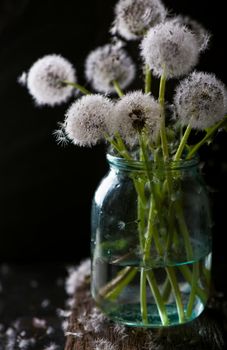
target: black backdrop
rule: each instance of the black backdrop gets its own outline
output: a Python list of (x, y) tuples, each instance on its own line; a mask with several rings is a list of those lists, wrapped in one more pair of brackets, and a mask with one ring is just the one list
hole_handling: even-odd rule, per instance
[[(60, 53), (75, 64), (80, 81), (84, 84), (83, 63), (88, 52), (96, 47), (105, 44), (109, 39), (108, 29), (112, 19), (114, 0), (75, 1), (71, 0), (0, 0), (0, 153), (0, 260), (17, 261), (42, 260), (77, 261), (89, 254), (90, 216), (91, 199), (98, 183), (107, 170), (104, 149), (100, 146), (90, 149), (83, 149), (72, 146), (62, 147), (58, 146), (52, 134), (58, 122), (63, 120), (67, 106), (52, 108), (36, 108), (27, 91), (17, 84), (17, 78), (22, 72), (27, 70), (37, 58), (50, 53)], [(175, 12), (187, 14), (202, 22), (213, 34), (210, 49), (202, 58), (199, 68), (208, 71), (212, 71), (227, 84), (226, 58), (224, 52), (226, 43), (225, 15), (224, 2), (215, 7), (213, 2), (198, 1), (166, 0), (165, 4)], [(220, 263), (225, 261), (226, 249), (223, 243), (225, 239), (226, 200), (227, 188), (226, 184), (227, 164), (226, 148), (227, 144), (225, 134), (220, 133), (214, 146), (201, 153), (201, 159), (206, 162), (204, 173), (207, 183), (212, 189), (211, 195), (214, 221), (214, 245), (215, 259)], [(135, 52), (133, 46), (130, 51)]]

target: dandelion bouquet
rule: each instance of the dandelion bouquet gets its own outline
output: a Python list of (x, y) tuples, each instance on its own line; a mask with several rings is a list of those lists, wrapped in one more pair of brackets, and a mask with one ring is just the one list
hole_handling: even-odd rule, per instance
[[(200, 56), (208, 47), (210, 35), (199, 23), (186, 17), (179, 16), (171, 17), (163, 4), (158, 0), (119, 0), (115, 8), (115, 18), (111, 30), (112, 42), (96, 49), (88, 55), (85, 64), (85, 75), (92, 88), (99, 93), (94, 94), (78, 83), (74, 66), (60, 55), (49, 55), (40, 59), (20, 78), (20, 82), (25, 84), (38, 105), (55, 105), (65, 102), (76, 92), (80, 91), (85, 96), (77, 97), (66, 113), (65, 120), (56, 133), (59, 142), (70, 140), (77, 146), (92, 146), (102, 141), (108, 145), (108, 159), (111, 170), (109, 174), (102, 182), (95, 195), (92, 220), (92, 293), (100, 308), (115, 321), (131, 325), (144, 326), (167, 326), (186, 322), (196, 317), (202, 312), (208, 297), (211, 261), (210, 216), (207, 193), (199, 174), (197, 153), (202, 146), (213, 141), (216, 133), (227, 126), (226, 110), (227, 106), (226, 89), (223, 83), (212, 74), (193, 70), (197, 64)], [(136, 76), (136, 66), (126, 51), (126, 41), (139, 41), (140, 60), (144, 76), (144, 90), (124, 92)], [(181, 80), (175, 90), (172, 103), (165, 100), (167, 82), (172, 78)], [(159, 79), (159, 93), (154, 92), (153, 79)], [(192, 144), (191, 137), (196, 131), (198, 141)]]

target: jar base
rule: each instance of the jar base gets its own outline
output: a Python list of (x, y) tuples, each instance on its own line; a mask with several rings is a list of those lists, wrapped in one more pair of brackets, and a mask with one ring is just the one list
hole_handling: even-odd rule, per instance
[(127, 325), (127, 326), (138, 327), (154, 328), (167, 327), (175, 326), (187, 323), (192, 321), (200, 315), (204, 309), (204, 306), (201, 301), (198, 301), (192, 312), (190, 317), (186, 317), (187, 311), (187, 307), (184, 311), (185, 316), (184, 320), (180, 322), (177, 309), (175, 305), (166, 305), (166, 309), (169, 321), (169, 324), (162, 324), (159, 313), (157, 311), (157, 306), (153, 304), (148, 305), (148, 322), (146, 323), (142, 321), (141, 316), (140, 304), (133, 304), (117, 305), (114, 307), (103, 308), (98, 305), (104, 314), (111, 320), (116, 323)]

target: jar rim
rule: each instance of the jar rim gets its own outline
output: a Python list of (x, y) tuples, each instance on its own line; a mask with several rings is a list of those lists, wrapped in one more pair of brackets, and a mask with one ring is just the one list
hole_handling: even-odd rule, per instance
[[(119, 169), (131, 171), (147, 171), (147, 166), (145, 162), (143, 161), (136, 160), (132, 159), (128, 159), (112, 155), (108, 153), (107, 153), (106, 157), (109, 164), (112, 167)], [(180, 160), (174, 161), (176, 160), (170, 160), (160, 165), (155, 164), (153, 160), (150, 160), (149, 165), (150, 169), (153, 171), (154, 169), (161, 170), (170, 170), (168, 171), (177, 170), (182, 170), (184, 169), (197, 167), (199, 163), (199, 158), (196, 154), (193, 158)]]

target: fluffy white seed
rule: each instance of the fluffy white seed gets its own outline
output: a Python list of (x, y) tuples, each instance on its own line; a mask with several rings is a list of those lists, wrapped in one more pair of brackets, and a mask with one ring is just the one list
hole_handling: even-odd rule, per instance
[(193, 67), (198, 63), (200, 48), (196, 37), (188, 28), (177, 23), (166, 22), (150, 29), (146, 36), (141, 43), (141, 52), (146, 64), (150, 67), (154, 75), (160, 77), (165, 69), (166, 78), (180, 77), (190, 72)]
[(171, 19), (170, 22), (177, 24), (184, 25), (189, 28), (194, 35), (195, 35), (199, 45), (200, 52), (205, 51), (208, 47), (211, 35), (210, 34), (200, 23), (193, 19), (187, 16), (183, 16), (179, 15)]
[(69, 267), (68, 274), (69, 274), (66, 280), (65, 285), (66, 292), (70, 295), (73, 295), (78, 288), (81, 287), (87, 277), (90, 275), (91, 271), (91, 260), (89, 259), (85, 259), (87, 260), (82, 261), (80, 265), (76, 268), (71, 267), (70, 269)]
[(85, 64), (85, 72), (87, 80), (91, 83), (92, 87), (98, 92), (111, 93), (115, 92), (113, 85), (113, 81), (115, 80), (118, 82), (122, 89), (126, 88), (132, 81), (135, 76), (135, 66), (132, 60), (124, 49), (118, 45), (110, 44), (98, 48), (90, 53), (87, 58)]
[(200, 72), (193, 72), (192, 74), (181, 82), (177, 88), (174, 100), (177, 116), (182, 125), (186, 126), (190, 123), (193, 128), (200, 129), (204, 129), (210, 127), (223, 118), (227, 107), (226, 92), (224, 84), (220, 81), (212, 74)]
[(119, 350), (119, 347), (115, 345), (108, 340), (104, 339), (100, 338), (102, 339), (98, 339), (94, 341), (94, 346), (95, 344), (94, 350)]
[(149, 94), (145, 94), (140, 91), (135, 91), (125, 95), (115, 106), (113, 115), (110, 121), (110, 129), (112, 133), (119, 132), (124, 140), (128, 145), (133, 146), (138, 143), (138, 135), (141, 131), (146, 130), (151, 140), (155, 141), (156, 138), (160, 129), (160, 124), (161, 120), (160, 116), (161, 112), (159, 103)]
[(90, 332), (99, 333), (105, 332), (105, 328), (109, 325), (107, 317), (98, 309), (95, 307), (93, 307), (91, 311), (89, 313), (86, 311), (79, 315), (78, 320), (78, 321), (83, 327), (86, 332)]
[(87, 95), (78, 100), (71, 105), (66, 114), (65, 125), (65, 131), (68, 138), (72, 140), (74, 144), (81, 146), (91, 146), (96, 144), (100, 141), (104, 139), (104, 134), (107, 132), (106, 121), (110, 116), (112, 112), (113, 107), (113, 103), (107, 98), (101, 95)]
[[(34, 63), (27, 74), (27, 87), (30, 93), (38, 105), (48, 105), (52, 106), (60, 104), (67, 101), (71, 96), (73, 91), (73, 87), (65, 85), (62, 81), (68, 80), (66, 81), (76, 82), (76, 75), (75, 70), (70, 62), (61, 56), (53, 54), (54, 55), (47, 55), (41, 58)], [(21, 77), (20, 81), (24, 81), (25, 77), (23, 73), (23, 80)]]
[(43, 350), (58, 350), (59, 348), (59, 346), (57, 344), (53, 343), (51, 343), (51, 344), (44, 348)]
[(165, 19), (167, 12), (160, 0), (121, 0), (116, 4), (115, 11), (115, 20), (113, 26), (111, 30), (112, 34), (118, 33), (124, 38), (128, 40), (134, 40), (139, 38), (150, 28), (160, 23)]

